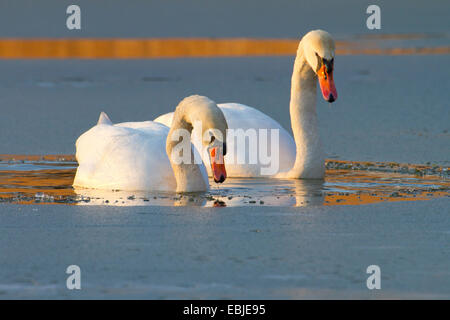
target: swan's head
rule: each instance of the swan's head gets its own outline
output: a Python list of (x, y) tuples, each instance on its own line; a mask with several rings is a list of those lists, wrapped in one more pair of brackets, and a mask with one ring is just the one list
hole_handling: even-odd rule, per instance
[(337, 93), (333, 78), (335, 47), (334, 41), (328, 32), (321, 30), (313, 30), (306, 34), (301, 41), (305, 58), (307, 62), (312, 69), (317, 74), (322, 94), (325, 100), (331, 103), (337, 99)]
[(203, 150), (208, 151), (213, 178), (216, 183), (222, 183), (227, 177), (224, 160), (224, 156), (226, 153), (226, 137), (228, 126), (224, 114), (214, 101), (204, 96), (195, 95), (182, 100), (189, 105), (188, 110), (188, 116), (194, 127), (194, 131), (197, 130), (196, 126), (201, 126), (202, 142)]

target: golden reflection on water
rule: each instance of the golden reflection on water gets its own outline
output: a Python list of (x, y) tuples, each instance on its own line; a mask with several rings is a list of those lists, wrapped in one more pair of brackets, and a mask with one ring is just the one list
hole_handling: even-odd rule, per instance
[[(324, 205), (332, 205), (341, 204), (345, 205), (364, 204), (374, 203), (386, 201), (403, 201), (428, 200), (432, 198), (450, 196), (450, 181), (442, 179), (438, 176), (421, 176), (408, 174), (349, 170), (327, 170), (326, 182), (339, 186), (344, 192), (327, 193)], [(359, 185), (355, 192), (355, 185)], [(362, 188), (361, 185), (367, 185)]]
[[(72, 187), (77, 164), (72, 155), (25, 156), (15, 155), (0, 155), (0, 202), (22, 204), (62, 204), (132, 206), (141, 205), (176, 206), (200, 206), (213, 207), (236, 206), (277, 206), (358, 205), (389, 201), (403, 201), (428, 200), (433, 198), (450, 196), (450, 181), (446, 175), (448, 168), (420, 165), (406, 165), (391, 163), (349, 162), (328, 160), (325, 180), (289, 180), (267, 179), (246, 179), (230, 178), (222, 185), (211, 183), (211, 192), (198, 194), (157, 193), (101, 190), (77, 188)], [(396, 172), (397, 168), (406, 172)]]
[[(109, 58), (118, 59), (153, 58), (199, 57), (273, 56), (295, 55), (298, 45), (299, 39), (269, 39), (247, 38), (131, 38), (61, 38), (57, 39), (41, 38), (0, 38), (0, 58), (22, 59), (39, 58), (57, 58), (61, 59), (68, 58), (103, 59)], [(401, 55), (424, 54), (450, 54), (450, 46), (442, 46), (428, 47), (424, 46), (404, 47), (402, 42), (389, 47), (384, 47), (385, 40), (410, 40), (427, 38), (427, 35), (410, 35), (382, 35), (377, 38), (366, 37), (343, 41), (336, 41), (336, 54), (341, 55), (359, 55), (363, 54), (376, 55)]]

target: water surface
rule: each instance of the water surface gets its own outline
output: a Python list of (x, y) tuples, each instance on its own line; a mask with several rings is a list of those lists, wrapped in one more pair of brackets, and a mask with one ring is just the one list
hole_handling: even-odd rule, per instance
[(298, 206), (366, 204), (387, 201), (423, 200), (441, 197), (448, 197), (450, 193), (449, 168), (435, 166), (402, 165), (395, 163), (373, 163), (334, 161), (329, 160), (326, 164), (327, 168), (325, 180), (267, 179), (263, 178), (253, 179), (229, 178), (222, 184), (217, 184), (210, 180), (211, 190), (205, 193), (178, 194), (174, 193), (159, 193), (139, 191), (101, 190), (72, 187), (77, 165), (73, 156), (37, 156), (31, 157), (16, 155), (2, 155), (0, 159), (0, 201), (5, 202), (25, 204), (53, 203), (85, 205), (141, 206), (204, 206), (208, 207), (259, 206)]

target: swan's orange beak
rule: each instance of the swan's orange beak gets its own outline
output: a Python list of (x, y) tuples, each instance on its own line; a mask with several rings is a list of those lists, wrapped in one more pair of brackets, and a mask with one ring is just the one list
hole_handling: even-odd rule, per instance
[(213, 178), (216, 183), (221, 183), (225, 181), (227, 175), (226, 174), (226, 169), (225, 169), (223, 153), (220, 151), (218, 147), (215, 147), (210, 149), (210, 160)]
[(337, 98), (337, 91), (334, 83), (333, 76), (333, 70), (329, 71), (325, 65), (325, 63), (319, 70), (317, 74), (318, 76), (320, 86), (324, 99), (329, 102), (334, 102)]

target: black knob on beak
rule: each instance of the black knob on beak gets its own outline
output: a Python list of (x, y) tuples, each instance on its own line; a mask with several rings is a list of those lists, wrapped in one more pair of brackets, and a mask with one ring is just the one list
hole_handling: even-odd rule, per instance
[(220, 175), (220, 176), (219, 180), (214, 179), (215, 182), (218, 183), (223, 183), (225, 180), (225, 176), (224, 175)]

